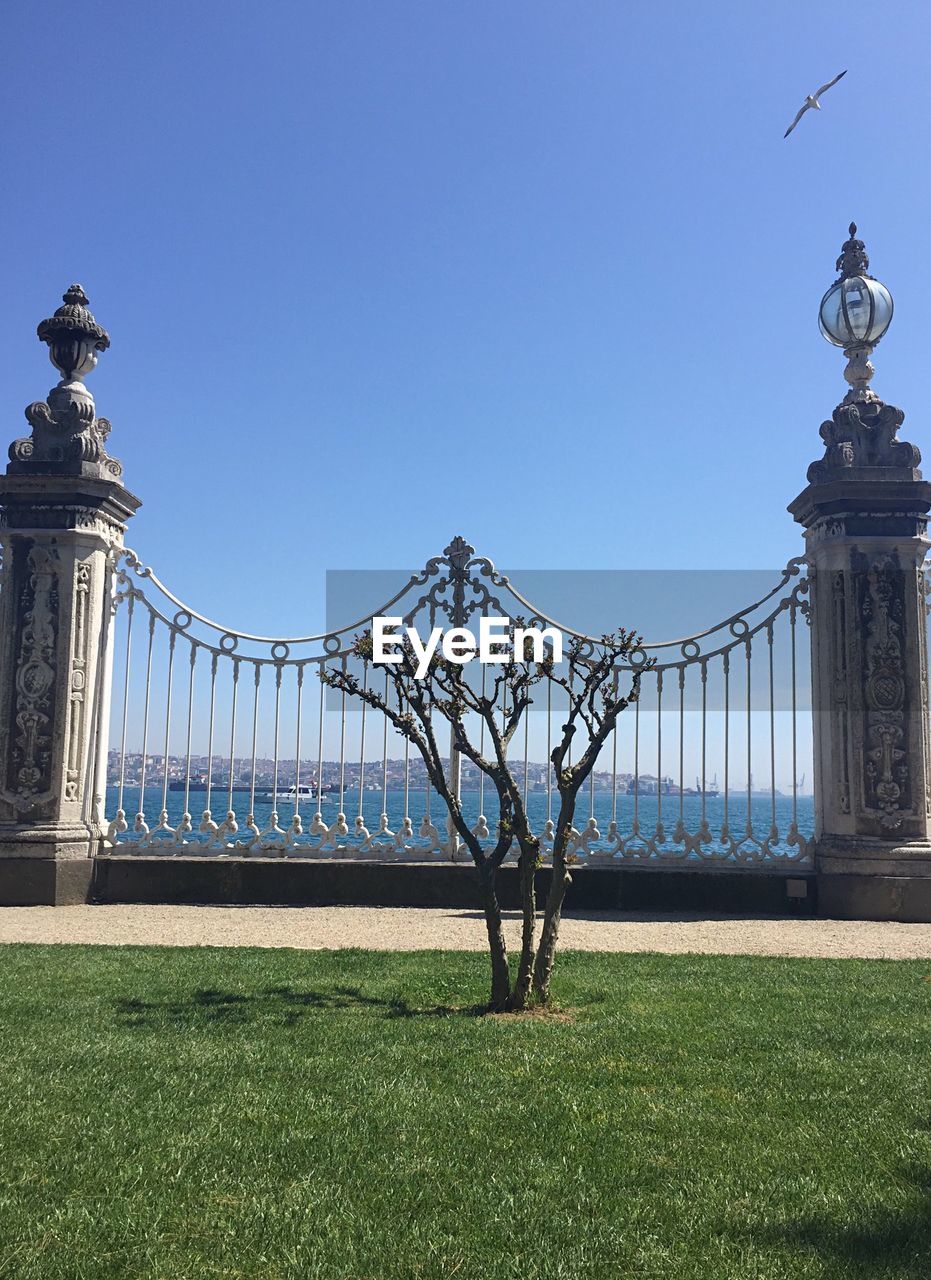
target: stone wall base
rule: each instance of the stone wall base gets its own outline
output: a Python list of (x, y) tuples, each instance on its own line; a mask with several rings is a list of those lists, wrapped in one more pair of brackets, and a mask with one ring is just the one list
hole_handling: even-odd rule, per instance
[(857, 874), (831, 874), (819, 873), (817, 877), (818, 915), (826, 918), (921, 923), (931, 923), (931, 876)]
[(83, 904), (89, 902), (95, 861), (89, 858), (0, 857), (0, 906), (37, 906), (44, 905), (63, 906)]
[[(254, 905), (367, 905), (480, 909), (481, 900), (475, 871), (471, 863), (446, 861), (409, 863), (335, 859), (233, 858), (109, 855), (97, 858), (92, 894), (94, 902)], [(751, 870), (722, 871), (591, 866), (575, 868), (566, 901), (570, 909), (610, 911), (703, 911), (712, 914), (767, 915), (814, 915), (816, 902), (814, 873), (808, 870), (789, 875)], [(520, 904), (518, 867), (506, 864), (499, 873), (498, 895), (503, 908), (514, 911)], [(542, 903), (552, 872), (543, 867), (537, 874), (537, 889)]]

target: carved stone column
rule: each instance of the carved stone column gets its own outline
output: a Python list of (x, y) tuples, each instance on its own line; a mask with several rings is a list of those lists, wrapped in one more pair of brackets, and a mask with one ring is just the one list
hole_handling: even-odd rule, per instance
[(923, 562), (928, 545), (926, 516), (931, 506), (931, 485), (920, 477), (918, 449), (895, 438), (904, 413), (872, 397), (843, 403), (820, 429), (827, 448), (823, 459), (809, 467), (809, 484), (788, 509), (805, 528), (809, 562), (812, 568), (811, 619), (817, 867), (820, 914), (855, 918), (931, 920), (931, 823), (927, 653)]
[(0, 579), (0, 903), (50, 903), (85, 900), (104, 815), (111, 651), (113, 552), (121, 546), (126, 524), (140, 503), (121, 483), (121, 464), (105, 451), (110, 422), (96, 416), (93, 398), (82, 381), (110, 340), (91, 314), (83, 290), (75, 284), (64, 295), (64, 305), (37, 329), (62, 377), (45, 402), (32, 403), (25, 412), (33, 434), (12, 444), (6, 474), (0, 478), (0, 546), (3, 558)]

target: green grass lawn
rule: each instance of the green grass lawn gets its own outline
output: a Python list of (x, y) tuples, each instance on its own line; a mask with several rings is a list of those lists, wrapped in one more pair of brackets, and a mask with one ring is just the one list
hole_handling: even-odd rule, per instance
[(486, 992), (486, 960), (482, 955), (10, 946), (0, 948), (0, 1171), (0, 1277), (33, 1280), (134, 1277), (194, 1280), (204, 1277), (509, 1280), (657, 1277), (712, 1280), (931, 1276), (930, 963), (563, 954), (558, 961), (554, 992), (572, 1015), (564, 1019), (482, 1017), (445, 1008), (480, 1001)]

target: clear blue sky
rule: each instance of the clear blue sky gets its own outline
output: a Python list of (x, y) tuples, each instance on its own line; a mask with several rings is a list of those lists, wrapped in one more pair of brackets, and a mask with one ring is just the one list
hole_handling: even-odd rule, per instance
[[(786, 508), (819, 450), (818, 426), (843, 393), (842, 357), (818, 336), (816, 309), (852, 217), (897, 305), (892, 329), (876, 354), (877, 389), (908, 412), (904, 435), (927, 446), (931, 375), (928, 357), (929, 216), (928, 6), (918, 3), (669, 4), (357, 0), (74, 5), (7, 5), (2, 50), (5, 295), (1, 312), (6, 438), (23, 433), (22, 406), (46, 394), (52, 371), (33, 332), (70, 282), (81, 281), (114, 342), (90, 382), (130, 486), (145, 502), (128, 540), (179, 594), (231, 625), (286, 634), (322, 624), (326, 568), (415, 567), (460, 532), (507, 567), (779, 567), (802, 546)], [(787, 140), (782, 135), (804, 95), (845, 67), (849, 74)]]

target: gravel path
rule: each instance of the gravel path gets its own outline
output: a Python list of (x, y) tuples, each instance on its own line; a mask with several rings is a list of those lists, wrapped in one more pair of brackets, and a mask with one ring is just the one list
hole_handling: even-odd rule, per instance
[[(355, 907), (293, 908), (106, 905), (102, 906), (0, 908), (0, 942), (287, 947), (305, 949), (358, 947), (382, 950), (481, 950), (486, 944), (481, 914), (466, 910)], [(835, 958), (931, 958), (931, 925), (788, 918), (738, 918), (676, 913), (575, 913), (565, 918), (561, 933), (561, 947), (598, 951), (776, 955)], [(507, 923), (509, 946), (519, 941), (518, 915), (510, 914)]]

